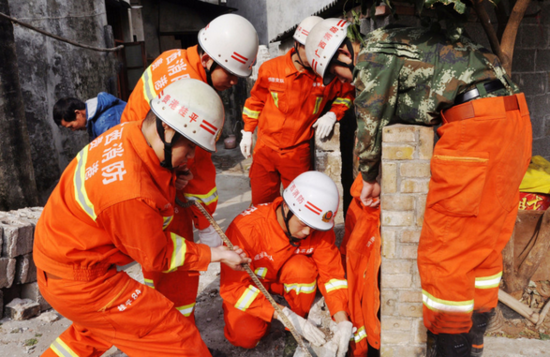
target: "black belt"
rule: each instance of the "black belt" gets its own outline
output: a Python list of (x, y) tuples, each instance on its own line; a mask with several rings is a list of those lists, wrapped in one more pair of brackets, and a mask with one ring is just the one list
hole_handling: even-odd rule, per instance
[[(480, 97), (479, 89), (475, 88), (456, 96), (455, 101), (455, 105), (461, 104), (478, 98)], [(501, 89), (505, 89), (505, 87), (500, 80), (496, 79), (491, 81), (490, 81), (483, 84), (487, 94), (488, 94)]]

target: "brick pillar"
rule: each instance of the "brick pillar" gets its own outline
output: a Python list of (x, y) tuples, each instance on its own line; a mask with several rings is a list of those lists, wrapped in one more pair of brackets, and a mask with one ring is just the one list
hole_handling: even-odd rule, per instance
[(342, 160), (340, 148), (340, 123), (336, 123), (334, 126), (333, 132), (328, 139), (321, 139), (315, 134), (315, 149), (314, 160), (315, 170), (322, 172), (329, 176), (337, 185), (340, 196), (340, 202), (338, 210), (335, 217), (335, 225), (343, 225), (344, 221), (343, 210), (343, 188), (341, 180), (342, 174)]
[(381, 357), (393, 357), (424, 356), (426, 333), (422, 318), (422, 299), (420, 281), (417, 265), (417, 250), (423, 219), (430, 175), (430, 160), (433, 153), (434, 137), (433, 128), (409, 125), (393, 125), (383, 128), (382, 161), (381, 227), (382, 235), (381, 298)]

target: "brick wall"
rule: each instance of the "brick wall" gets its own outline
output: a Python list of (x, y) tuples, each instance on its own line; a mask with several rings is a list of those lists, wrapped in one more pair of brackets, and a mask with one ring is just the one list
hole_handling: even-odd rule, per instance
[(315, 134), (314, 165), (315, 170), (322, 172), (329, 176), (337, 185), (340, 195), (340, 202), (338, 210), (335, 217), (335, 224), (340, 225), (344, 223), (343, 207), (344, 209), (343, 200), (342, 169), (342, 159), (340, 149), (340, 124), (336, 123), (330, 138), (321, 140)]
[(34, 234), (34, 228), (39, 218), (42, 211), (42, 207), (35, 207), (31, 208), (24, 208), (16, 211), (0, 212), (0, 319), (4, 311), (4, 306), (9, 304), (13, 300), (17, 298), (28, 299), (32, 300), (39, 305), (39, 311), (43, 311), (51, 307), (41, 296), (36, 281), (36, 267), (33, 260), (32, 253)]
[(420, 281), (417, 265), (417, 248), (422, 224), (430, 174), (430, 160), (433, 154), (434, 138), (433, 128), (408, 125), (394, 125), (383, 128), (381, 216), (382, 243), (381, 290), (381, 357), (392, 357), (423, 356), (426, 334), (422, 319), (422, 301)]

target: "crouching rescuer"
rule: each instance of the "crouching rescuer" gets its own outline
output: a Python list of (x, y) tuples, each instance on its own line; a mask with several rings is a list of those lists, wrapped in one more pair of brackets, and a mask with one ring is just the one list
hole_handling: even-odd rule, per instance
[[(334, 218), (338, 208), (339, 198), (337, 187), (329, 177), (319, 172), (311, 171), (301, 174), (289, 184), (283, 195), (271, 203), (253, 206), (239, 215), (231, 224), (226, 233), (232, 243), (241, 247), (252, 259), (251, 268), (270, 292), (284, 296), (290, 307), (280, 307), (291, 321), (299, 334), (316, 346), (326, 343), (324, 333), (304, 318), (309, 312), (318, 287), (324, 296), (330, 312), (336, 323), (332, 345), (338, 346), (338, 356), (345, 356), (352, 334), (352, 325), (348, 318), (348, 287), (338, 250), (335, 245)], [(269, 302), (260, 292), (246, 273), (234, 271), (221, 266), (220, 293), (222, 297), (225, 325), (225, 336), (233, 345), (253, 349), (268, 331), (273, 318), (280, 319)]]
[[(194, 271), (206, 271), (210, 262), (222, 262), (235, 269), (241, 269), (241, 264), (249, 261), (239, 248), (233, 252), (222, 246), (214, 248), (192, 242), (171, 232), (171, 222), (174, 215), (175, 171), (193, 157), (196, 146), (211, 152), (215, 149), (215, 135), (204, 135), (204, 126), (222, 128), (224, 118), (223, 104), (217, 93), (205, 83), (190, 78), (172, 83), (151, 100), (151, 109), (143, 122), (135, 121), (116, 126), (87, 145), (67, 167), (45, 207), (35, 231), (34, 257), (38, 272), (38, 282), (41, 293), (56, 311), (73, 321), (72, 325), (55, 340), (42, 356), (102, 356), (113, 344), (129, 356), (211, 356), (194, 324), (174, 308), (174, 304), (159, 292), (138, 282), (115, 268), (136, 261), (149, 271), (173, 271), (179, 268)], [(169, 95), (171, 105), (166, 104)]]

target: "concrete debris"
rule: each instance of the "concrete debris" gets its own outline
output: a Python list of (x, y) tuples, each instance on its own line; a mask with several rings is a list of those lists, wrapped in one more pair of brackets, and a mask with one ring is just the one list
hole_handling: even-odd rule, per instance
[(40, 305), (36, 302), (29, 299), (22, 299), (16, 298), (6, 305), (4, 312), (5, 316), (17, 321), (26, 320), (39, 314), (40, 310)]
[(43, 321), (47, 323), (52, 323), (60, 319), (60, 316), (54, 311), (49, 311), (41, 314), (37, 317), (38, 320)]

